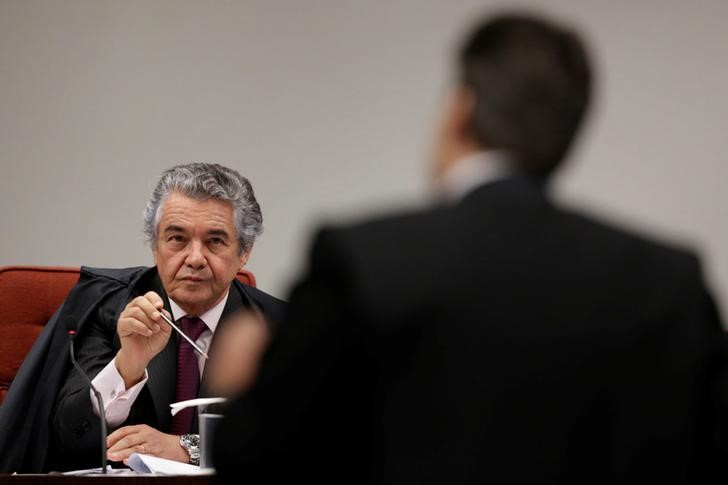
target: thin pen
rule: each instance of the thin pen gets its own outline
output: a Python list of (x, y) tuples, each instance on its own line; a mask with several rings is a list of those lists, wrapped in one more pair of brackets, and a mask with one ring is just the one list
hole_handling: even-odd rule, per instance
[(208, 355), (193, 341), (169, 318), (161, 311), (159, 313), (166, 322), (184, 338), (189, 342), (196, 351), (206, 359), (208, 359)]

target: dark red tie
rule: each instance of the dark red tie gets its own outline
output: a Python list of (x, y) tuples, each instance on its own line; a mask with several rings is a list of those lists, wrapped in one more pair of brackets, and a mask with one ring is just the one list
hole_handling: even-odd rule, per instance
[[(193, 347), (184, 339), (180, 337), (178, 348), (176, 402), (197, 398), (200, 381), (200, 376), (197, 356)], [(194, 408), (186, 408), (175, 415), (172, 420), (171, 432), (176, 435), (189, 434), (192, 429), (192, 422), (196, 413)], [(196, 317), (184, 317), (179, 320), (183, 331), (191, 340), (196, 341), (207, 328), (204, 322)]]

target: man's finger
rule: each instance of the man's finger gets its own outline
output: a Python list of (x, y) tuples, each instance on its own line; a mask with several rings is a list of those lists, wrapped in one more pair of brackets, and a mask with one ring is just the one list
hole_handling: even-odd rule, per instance
[(151, 294), (156, 295), (154, 292), (150, 292), (143, 297), (139, 297), (133, 300), (133, 305), (137, 311), (141, 310), (141, 314), (137, 313), (133, 315), (140, 320), (148, 319), (154, 321), (159, 321), (161, 318), (159, 314), (160, 309), (163, 307), (163, 303), (161, 299), (157, 300), (151, 300), (146, 296)]
[(131, 434), (141, 431), (141, 427), (144, 425), (132, 425), (120, 428), (108, 435), (107, 440), (107, 447), (110, 447), (118, 441), (123, 438)]
[(148, 291), (144, 296), (145, 299), (151, 303), (153, 307), (160, 311), (164, 306), (164, 302), (160, 295), (153, 291)]
[(112, 453), (117, 453), (123, 450), (129, 449), (135, 446), (138, 439), (136, 434), (131, 434), (133, 435), (128, 435), (123, 438), (119, 439), (114, 445), (108, 448), (108, 451)]
[(158, 332), (159, 326), (155, 324), (151, 328), (143, 323), (136, 320), (128, 320), (126, 321), (122, 321), (120, 327), (120, 332), (119, 332), (121, 336), (126, 336), (132, 333), (139, 334), (145, 336), (151, 336), (155, 332), (155, 326)]
[(133, 453), (136, 451), (132, 449), (126, 449), (119, 451), (113, 452), (111, 451), (107, 452), (107, 457), (109, 460), (117, 462), (125, 460)]

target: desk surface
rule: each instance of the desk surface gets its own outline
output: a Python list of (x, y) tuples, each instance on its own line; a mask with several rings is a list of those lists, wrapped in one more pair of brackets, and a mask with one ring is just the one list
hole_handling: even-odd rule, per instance
[(139, 476), (129, 475), (121, 476), (117, 475), (99, 476), (40, 475), (14, 475), (0, 474), (0, 484), (8, 483), (25, 484), (43, 484), (48, 483), (60, 485), (68, 485), (75, 484), (88, 485), (96, 483), (134, 485), (164, 485), (171, 484), (194, 485), (211, 485), (216, 483), (216, 475), (210, 475), (178, 476)]

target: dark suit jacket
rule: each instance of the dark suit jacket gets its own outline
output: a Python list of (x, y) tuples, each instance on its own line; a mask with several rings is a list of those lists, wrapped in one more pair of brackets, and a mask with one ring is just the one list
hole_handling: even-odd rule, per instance
[(392, 217), (318, 234), (307, 274), (291, 296), (286, 322), (266, 356), (256, 387), (233, 406), (218, 436), (215, 461), (221, 476), (247, 483), (285, 483), (289, 480), (333, 483), (696, 483), (709, 472), (727, 473), (726, 407), (728, 346), (695, 256), (553, 206), (534, 182), (516, 177), (480, 187), (455, 206)]
[[(68, 338), (64, 335), (67, 327), (79, 328), (76, 343), (76, 358), (91, 379), (112, 359), (120, 347), (116, 326), (119, 314), (130, 300), (151, 290), (158, 292), (163, 298), (169, 310), (168, 301), (155, 268), (140, 267), (123, 269), (104, 269), (82, 268), (80, 280), (44, 331), (21, 368), (8, 396), (13, 412), (4, 409), (0, 416), (0, 424), (9, 436), (17, 436), (19, 441), (6, 443), (1, 439), (3, 471), (37, 472), (44, 470), (65, 470), (98, 466), (100, 455), (100, 422), (92, 411), (88, 384), (70, 365), (68, 357)], [(151, 377), (134, 404), (129, 417), (123, 425), (144, 423), (167, 432), (171, 422), (169, 403), (174, 402), (176, 377), (177, 339), (175, 334), (164, 350), (153, 359), (148, 368)], [(284, 307), (283, 302), (254, 288), (234, 281), (220, 323), (233, 312), (244, 307), (256, 306), (273, 322), (280, 321)], [(42, 379), (44, 390), (30, 392), (29, 387), (38, 386), (32, 379)], [(214, 352), (214, 338), (209, 352)], [(203, 374), (202, 390), (206, 382)]]

